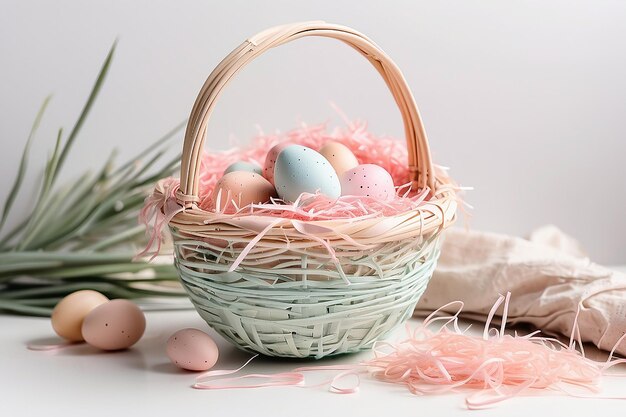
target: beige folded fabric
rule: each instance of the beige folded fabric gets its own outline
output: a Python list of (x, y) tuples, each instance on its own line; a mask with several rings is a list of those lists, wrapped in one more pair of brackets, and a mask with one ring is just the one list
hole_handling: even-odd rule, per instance
[[(584, 254), (577, 242), (553, 226), (547, 226), (533, 232), (528, 240), (499, 234), (451, 229), (446, 232), (441, 258), (432, 280), (414, 312), (418, 315), (427, 314), (451, 301), (460, 300), (464, 302), (463, 317), (484, 321), (498, 296), (510, 291), (511, 295), (507, 323), (529, 323), (547, 334), (561, 334), (570, 337), (577, 308), (581, 306), (578, 322), (581, 340), (593, 343), (603, 350), (611, 350), (626, 331), (626, 275), (591, 262)], [(626, 340), (615, 351), (626, 356)]]

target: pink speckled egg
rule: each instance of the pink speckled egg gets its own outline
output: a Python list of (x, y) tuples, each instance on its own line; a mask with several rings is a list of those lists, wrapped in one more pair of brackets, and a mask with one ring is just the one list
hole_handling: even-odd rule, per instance
[(220, 211), (233, 212), (238, 208), (241, 208), (254, 203), (264, 203), (269, 202), (271, 197), (277, 197), (275, 188), (270, 182), (260, 175), (256, 173), (247, 171), (234, 171), (224, 175), (217, 183), (211, 197), (214, 207), (219, 208)]
[(264, 177), (274, 186), (274, 170), (277, 158), (280, 152), (285, 148), (291, 144), (284, 142), (276, 145), (270, 149), (266, 157), (263, 172)]
[(130, 301), (123, 299), (116, 299), (104, 303), (92, 310), (85, 318), (82, 325), (82, 334), (86, 342), (90, 345), (100, 349), (109, 351), (129, 348), (139, 340), (145, 331), (146, 323), (144, 314), (137, 305)]
[(328, 141), (318, 152), (325, 157), (330, 163), (336, 172), (339, 177), (346, 171), (354, 168), (359, 164), (357, 159), (349, 148), (342, 144), (334, 141)]
[(183, 369), (194, 371), (204, 371), (213, 367), (218, 359), (219, 353), (216, 343), (205, 333), (197, 329), (191, 328), (187, 328), (178, 331), (169, 338), (166, 344), (166, 352), (173, 364)]
[(396, 194), (392, 177), (385, 169), (377, 165), (371, 164), (361, 164), (354, 168), (344, 172), (340, 177), (342, 195), (365, 196), (374, 198), (385, 201), (393, 199)]

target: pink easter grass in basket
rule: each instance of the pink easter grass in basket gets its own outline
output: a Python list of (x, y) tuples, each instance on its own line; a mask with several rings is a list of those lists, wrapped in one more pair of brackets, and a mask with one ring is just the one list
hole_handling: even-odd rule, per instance
[[(407, 149), (403, 142), (391, 137), (378, 137), (369, 131), (365, 122), (344, 120), (346, 125), (329, 131), (326, 123), (310, 126), (303, 124), (299, 127), (283, 134), (259, 134), (248, 145), (224, 151), (207, 151), (202, 154), (200, 174), (200, 189), (198, 206), (202, 209), (218, 213), (227, 218), (257, 215), (307, 221), (392, 216), (416, 209), (428, 203), (430, 188), (414, 190), (409, 177)], [(215, 186), (229, 165), (241, 161), (254, 163), (262, 167), (269, 149), (280, 143), (302, 145), (318, 151), (328, 141), (341, 143), (353, 152), (360, 164), (374, 164), (382, 167), (391, 175), (396, 185), (396, 197), (388, 201), (364, 196), (342, 196), (337, 199), (330, 199), (323, 195), (303, 193), (299, 199), (290, 204), (276, 198), (264, 204), (253, 204), (243, 207), (235, 207), (233, 200), (221, 211), (217, 211), (211, 199)], [(139, 257), (151, 252), (154, 257), (159, 252), (163, 230), (171, 218), (184, 209), (175, 202), (180, 183), (178, 179), (171, 177), (160, 180), (140, 212), (140, 222), (148, 227), (149, 244)], [(447, 187), (457, 192), (455, 196), (459, 206), (469, 206), (457, 193), (470, 188), (456, 185), (448, 176), (445, 168), (435, 165), (438, 178), (446, 178)]]

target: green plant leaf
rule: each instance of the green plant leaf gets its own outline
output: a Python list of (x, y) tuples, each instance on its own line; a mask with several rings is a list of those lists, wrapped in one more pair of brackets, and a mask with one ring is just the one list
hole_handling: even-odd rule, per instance
[[(40, 190), (30, 212), (0, 242), (0, 311), (32, 315), (49, 315), (53, 306), (64, 296), (71, 292), (82, 289), (94, 289), (112, 298), (130, 298), (185, 295), (183, 290), (170, 284), (179, 279), (173, 264), (153, 264), (143, 261), (133, 262), (137, 249), (145, 243), (143, 228), (137, 225), (137, 217), (148, 190), (157, 179), (172, 175), (180, 162), (180, 157), (163, 161), (168, 141), (181, 130), (185, 123), (181, 123), (153, 144), (119, 166), (114, 166), (115, 149), (96, 174), (88, 172), (73, 180), (57, 185), (57, 180), (72, 147), (98, 95), (110, 66), (116, 45), (114, 44), (103, 64), (88, 99), (67, 138), (63, 141), (63, 131), (59, 130), (54, 148), (44, 167)], [(33, 135), (41, 117), (39, 113), (28, 141), (12, 195), (19, 190), (26, 166)], [(5, 203), (4, 219), (8, 214), (12, 201)]]
[(33, 139), (43, 117), (43, 115), (50, 101), (52, 96), (48, 96), (44, 100), (38, 112), (31, 129), (30, 133), (23, 151), (17, 175), (13, 185), (7, 197), (0, 221), (0, 231), (1, 231), (7, 219), (13, 204), (19, 192), (27, 169), (28, 161), (28, 157)]
[(91, 109), (97, 98), (109, 69), (117, 44), (115, 40), (101, 68), (87, 101), (82, 110), (77, 121), (71, 131), (59, 157), (57, 168), (54, 173), (53, 183), (56, 178), (56, 174), (61, 170), (66, 158)]

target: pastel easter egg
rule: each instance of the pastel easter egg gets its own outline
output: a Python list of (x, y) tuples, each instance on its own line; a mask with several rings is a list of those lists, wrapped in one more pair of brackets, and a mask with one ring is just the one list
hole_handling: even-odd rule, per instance
[(263, 173), (264, 177), (272, 184), (274, 185), (274, 173), (276, 161), (281, 151), (285, 148), (291, 144), (284, 142), (276, 145), (270, 149), (266, 157)]
[(341, 183), (342, 195), (362, 196), (371, 197), (379, 200), (386, 201), (393, 199), (396, 195), (393, 180), (390, 174), (383, 168), (377, 165), (371, 164), (362, 164), (341, 174)]
[(257, 164), (249, 162), (239, 161), (228, 166), (224, 172), (224, 175), (231, 172), (242, 171), (252, 172), (260, 175), (264, 175), (262, 169)]
[(341, 186), (337, 175), (329, 161), (316, 151), (300, 145), (290, 145), (281, 151), (276, 160), (274, 172), (274, 179), (277, 193), (284, 201), (293, 202), (304, 192), (313, 193), (319, 192), (332, 199), (338, 198), (341, 193)]
[(349, 148), (342, 144), (334, 141), (329, 141), (320, 149), (319, 153), (329, 161), (339, 177), (344, 172), (353, 168), (359, 164), (357, 159)]
[(129, 348), (139, 340), (145, 331), (146, 323), (144, 314), (133, 302), (123, 299), (115, 299), (100, 305), (89, 313), (83, 322), (82, 327), (82, 333), (85, 340), (88, 344), (103, 350), (117, 350)]
[(100, 305), (110, 300), (101, 293), (91, 290), (81, 290), (72, 293), (63, 298), (55, 307), (52, 312), (51, 319), (51, 323), (54, 330), (57, 334), (68, 341), (77, 342), (84, 340), (81, 329), (85, 317), (94, 309)]
[(205, 333), (197, 329), (191, 328), (187, 328), (175, 332), (168, 340), (166, 344), (166, 352), (173, 364), (183, 369), (194, 371), (204, 371), (213, 367), (217, 361), (219, 356), (218, 347), (211, 337)]
[(256, 203), (264, 203), (269, 202), (271, 197), (277, 196), (274, 186), (262, 176), (259, 174), (247, 171), (235, 171), (226, 174), (218, 181), (211, 196), (214, 207), (219, 208), (220, 211), (233, 212), (248, 205)]

